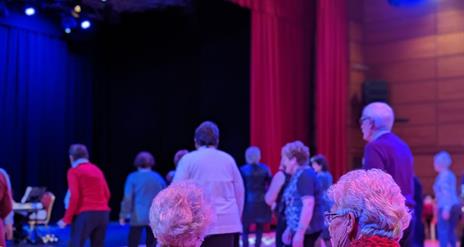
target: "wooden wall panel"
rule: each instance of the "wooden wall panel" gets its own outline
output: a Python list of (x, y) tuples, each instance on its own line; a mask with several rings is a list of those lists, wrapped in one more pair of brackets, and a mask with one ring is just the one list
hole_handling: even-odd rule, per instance
[(422, 81), (435, 79), (436, 75), (436, 63), (435, 59), (431, 58), (423, 59), (405, 61), (386, 64), (374, 65), (371, 66), (368, 64), (372, 69), (367, 74), (374, 79), (383, 79), (392, 82)]
[(399, 61), (410, 60), (415, 59), (428, 58), (436, 56), (436, 36), (424, 36), (422, 37), (416, 38), (392, 42), (368, 45), (366, 47), (366, 54), (370, 54), (366, 58), (366, 60), (369, 64), (388, 63)]
[(407, 83), (390, 83), (390, 99), (393, 104), (415, 103), (420, 102), (433, 102), (437, 99), (436, 92), (436, 85), (435, 81), (421, 81), (423, 82)]
[(441, 124), (439, 129), (438, 130), (438, 145), (443, 146), (464, 146), (464, 125), (462, 124)]
[(406, 124), (395, 124), (394, 131), (402, 138), (412, 147), (419, 146), (432, 146), (436, 145), (437, 141), (436, 126), (432, 125), (420, 126), (410, 126)]
[(349, 47), (350, 49), (350, 61), (354, 63), (363, 63), (363, 59), (364, 61), (362, 54), (363, 54), (362, 49), (362, 45), (359, 43), (350, 43)]
[(440, 78), (453, 77), (464, 77), (464, 55), (458, 55), (456, 56), (438, 57), (437, 62), (437, 74)]
[(434, 171), (433, 162), (433, 154), (427, 154), (425, 155), (414, 155), (414, 169), (417, 176), (424, 177), (432, 177), (436, 175), (436, 172)]
[(441, 34), (441, 33), (458, 32), (464, 31), (464, 25), (461, 24), (464, 23), (464, 11), (462, 11), (458, 9), (452, 9), (450, 10), (444, 10), (437, 13), (437, 32)]
[(437, 56), (455, 55), (457, 54), (464, 53), (464, 32), (453, 32), (455, 33), (451, 33), (441, 34), (437, 36), (436, 37), (436, 48)]
[(407, 120), (407, 126), (418, 125), (434, 125), (437, 120), (437, 111), (435, 103), (427, 103), (425, 104), (411, 104), (395, 105), (391, 106), (395, 109), (395, 114), (396, 118), (399, 118)]
[[(453, 123), (463, 123), (462, 128), (464, 128), (464, 101), (454, 101), (450, 102), (443, 102), (439, 103), (437, 108), (437, 113), (438, 123), (442, 124)], [(441, 124), (440, 127), (442, 127)]]
[(363, 27), (361, 23), (353, 21), (350, 21), (349, 24), (349, 37), (351, 42), (354, 42), (359, 43), (363, 42), (363, 37), (364, 39), (363, 32)]
[(440, 80), (437, 82), (438, 88), (438, 99), (442, 101), (451, 100), (460, 100), (464, 101), (464, 77), (457, 77), (459, 78), (447, 79)]

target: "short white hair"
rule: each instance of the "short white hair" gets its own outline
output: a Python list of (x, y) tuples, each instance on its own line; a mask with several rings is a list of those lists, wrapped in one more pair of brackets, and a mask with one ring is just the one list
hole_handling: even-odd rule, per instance
[(379, 169), (372, 169), (370, 170), (357, 170), (349, 172), (341, 177), (339, 181), (330, 187), (328, 193), (329, 198), (334, 202), (333, 210), (341, 212), (352, 212), (357, 216), (360, 229), (360, 234), (364, 236), (380, 236), (395, 240), (401, 239), (404, 230), (408, 227), (411, 217), (410, 213), (405, 203), (405, 197), (401, 194), (401, 190), (390, 175)]
[(362, 112), (363, 117), (370, 117), (373, 122), (376, 129), (381, 130), (386, 130), (390, 131), (393, 127), (394, 121), (395, 118), (393, 109), (387, 104), (383, 102), (374, 102), (367, 105), (363, 110), (363, 114)]
[(151, 228), (155, 236), (162, 246), (183, 247), (195, 247), (201, 242), (208, 228), (212, 221), (213, 214), (210, 204), (206, 201), (205, 196), (203, 191), (195, 182), (187, 180), (171, 184), (169, 187), (161, 191), (154, 199), (151, 206), (149, 215)]
[(261, 158), (261, 152), (259, 148), (255, 146), (248, 147), (245, 154), (246, 162), (249, 164), (258, 164)]
[(441, 151), (435, 155), (434, 158), (434, 163), (439, 166), (447, 168), (451, 166), (452, 162), (452, 158), (450, 154), (446, 151)]

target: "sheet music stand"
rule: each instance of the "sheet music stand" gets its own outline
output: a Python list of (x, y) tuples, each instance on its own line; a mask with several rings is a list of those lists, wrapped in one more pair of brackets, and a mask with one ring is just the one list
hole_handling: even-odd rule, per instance
[(46, 191), (46, 187), (34, 187), (28, 186), (26, 189), (26, 191), (21, 200), (21, 203), (34, 203), (41, 202), (41, 199), (44, 194)]

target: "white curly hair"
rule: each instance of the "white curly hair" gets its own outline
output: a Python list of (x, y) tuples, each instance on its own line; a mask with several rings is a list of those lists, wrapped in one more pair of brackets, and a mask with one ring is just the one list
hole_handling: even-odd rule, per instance
[(160, 245), (166, 247), (195, 247), (200, 245), (208, 228), (212, 221), (213, 216), (211, 206), (206, 200), (203, 191), (195, 182), (187, 180), (175, 183), (160, 192), (153, 200), (149, 215), (151, 228)]
[(353, 212), (357, 216), (360, 229), (360, 234), (364, 236), (379, 236), (394, 240), (399, 240), (410, 223), (411, 215), (405, 203), (405, 197), (401, 194), (401, 190), (390, 175), (379, 169), (372, 169), (368, 170), (354, 170), (342, 176), (338, 182), (330, 187), (328, 193), (329, 198), (334, 202), (332, 211), (339, 212)]

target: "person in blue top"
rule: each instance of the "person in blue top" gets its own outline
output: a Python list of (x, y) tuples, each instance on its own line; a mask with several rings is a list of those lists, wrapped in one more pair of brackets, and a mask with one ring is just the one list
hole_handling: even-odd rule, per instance
[(271, 208), (265, 203), (265, 194), (272, 176), (269, 168), (264, 164), (260, 163), (261, 154), (259, 147), (251, 146), (246, 151), (245, 155), (247, 163), (240, 168), (240, 171), (244, 181), (245, 187), (245, 205), (242, 217), (243, 228), (242, 237), (243, 246), (248, 247), (249, 245), (248, 238), (249, 228), (251, 224), (256, 224), (256, 237), (255, 246), (260, 247), (264, 228), (264, 224), (270, 222), (272, 215)]
[(137, 171), (131, 173), (127, 178), (124, 191), (124, 197), (121, 203), (120, 219), (119, 221), (121, 225), (125, 225), (126, 219), (130, 219), (130, 227), (128, 239), (128, 246), (133, 247), (138, 246), (140, 241), (142, 230), (146, 231), (146, 247), (152, 247), (156, 246), (156, 240), (149, 225), (149, 211), (152, 201), (158, 193), (166, 187), (166, 183), (160, 174), (152, 170), (155, 163), (153, 155), (148, 152), (144, 151), (137, 154), (134, 164), (137, 168)]
[(433, 186), (437, 202), (438, 212), (437, 219), (438, 217), (438, 236), (440, 247), (447, 247), (448, 243), (452, 247), (456, 246), (456, 240), (455, 229), (459, 220), (460, 208), (460, 204), (456, 188), (456, 176), (450, 169), (452, 162), (451, 155), (445, 151), (441, 151), (434, 156), (434, 168), (438, 173)]
[[(311, 158), (311, 165), (314, 170), (317, 174), (317, 178), (318, 178), (321, 185), (321, 189), (322, 193), (321, 197), (322, 207), (323, 212), (329, 212), (332, 206), (332, 204), (329, 199), (327, 193), (328, 189), (333, 183), (333, 178), (328, 168), (328, 162), (324, 155), (318, 154)], [(331, 247), (330, 235), (328, 229), (328, 225), (325, 225), (320, 237), (324, 242), (326, 247)]]
[(295, 141), (286, 144), (282, 149), (282, 158), (281, 162), (285, 168), (285, 171), (292, 176), (284, 192), (283, 197), (285, 204), (285, 215), (287, 223), (287, 227), (282, 237), (284, 243), (293, 247), (313, 247), (324, 227), (324, 220), (322, 208), (321, 193), (322, 193), (321, 186), (316, 173), (313, 168), (309, 166), (309, 148), (300, 141)]

